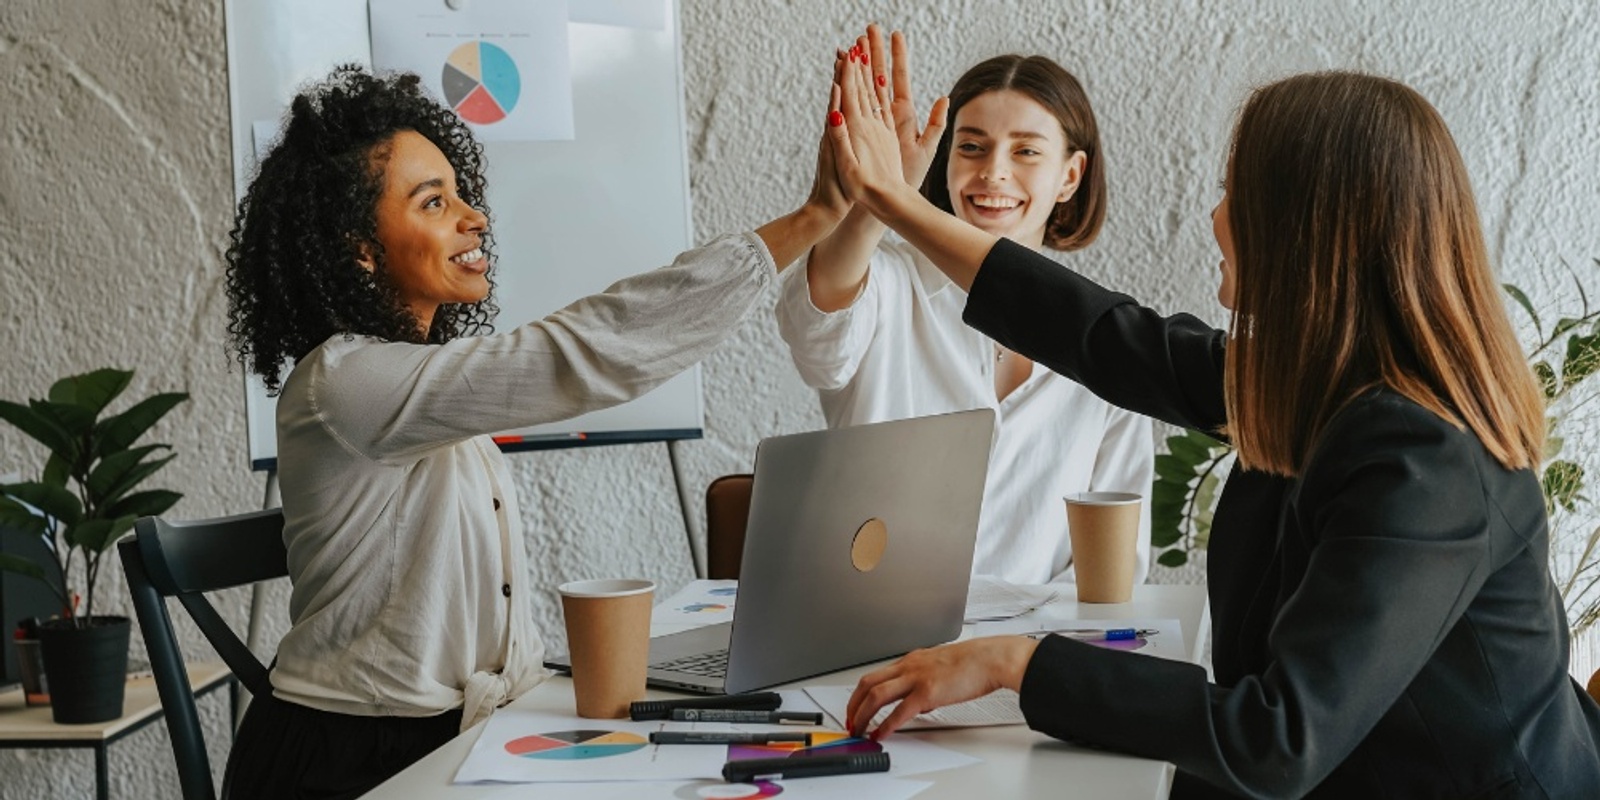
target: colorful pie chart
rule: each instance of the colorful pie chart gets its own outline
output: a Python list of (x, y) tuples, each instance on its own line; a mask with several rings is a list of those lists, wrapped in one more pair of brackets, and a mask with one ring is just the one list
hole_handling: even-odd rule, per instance
[(677, 796), (689, 798), (693, 800), (757, 800), (776, 796), (783, 793), (782, 787), (775, 783), (764, 781), (759, 781), (753, 784), (718, 784), (690, 787), (689, 793), (679, 792)]
[(599, 730), (576, 730), (555, 732), (522, 737), (508, 742), (505, 746), (506, 751), (513, 755), (528, 758), (552, 760), (580, 760), (612, 757), (636, 751), (647, 746), (647, 739), (634, 733)]
[(503, 120), (516, 106), (521, 91), (520, 74), (514, 60), (504, 49), (491, 43), (480, 41), (463, 44), (452, 51), (442, 71), (441, 82), (446, 101), (463, 120), (480, 125), (489, 125)]

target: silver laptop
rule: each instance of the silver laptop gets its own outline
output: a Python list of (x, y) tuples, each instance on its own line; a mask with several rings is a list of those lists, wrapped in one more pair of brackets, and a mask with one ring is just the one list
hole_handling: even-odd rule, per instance
[[(648, 680), (652, 685), (711, 694), (745, 692), (875, 661), (954, 639), (961, 629), (994, 423), (992, 410), (978, 410), (768, 438), (758, 445), (752, 496), (733, 621), (652, 639)], [(565, 655), (547, 660), (549, 668), (570, 669)]]

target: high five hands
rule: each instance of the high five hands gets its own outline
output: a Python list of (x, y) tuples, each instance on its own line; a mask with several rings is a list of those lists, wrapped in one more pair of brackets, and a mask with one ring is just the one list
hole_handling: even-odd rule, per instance
[(911, 87), (909, 51), (903, 35), (898, 30), (889, 37), (892, 61), (884, 58), (884, 35), (875, 23), (848, 51), (838, 52), (828, 120), (832, 157), (840, 185), (848, 197), (877, 214), (883, 208), (880, 198), (887, 192), (918, 188), (926, 175), (945, 127), (949, 100), (942, 96), (935, 101), (925, 124), (920, 126)]

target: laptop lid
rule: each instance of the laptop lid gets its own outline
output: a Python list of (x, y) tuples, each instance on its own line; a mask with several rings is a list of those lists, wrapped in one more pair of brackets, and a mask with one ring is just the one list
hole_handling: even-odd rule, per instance
[[(871, 662), (954, 639), (961, 630), (994, 423), (993, 410), (977, 410), (774, 437), (759, 443), (733, 621), (651, 639), (649, 684), (703, 693), (740, 693)], [(566, 655), (553, 655), (544, 664), (555, 669), (571, 669)]]
[(760, 442), (731, 635), (724, 692), (743, 692), (887, 658), (957, 638), (961, 629), (994, 425), (992, 409), (976, 410), (773, 437)]

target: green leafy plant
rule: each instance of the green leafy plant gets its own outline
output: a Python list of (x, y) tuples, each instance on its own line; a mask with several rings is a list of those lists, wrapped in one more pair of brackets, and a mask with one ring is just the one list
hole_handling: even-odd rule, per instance
[[(1551, 530), (1553, 565), (1572, 631), (1577, 633), (1600, 621), (1600, 528), (1589, 528), (1589, 498), (1584, 494), (1588, 473), (1580, 459), (1565, 454), (1565, 434), (1592, 421), (1591, 406), (1597, 393), (1588, 391), (1590, 378), (1600, 371), (1600, 309), (1591, 308), (1581, 279), (1573, 275), (1580, 306), (1576, 315), (1561, 314), (1546, 334), (1542, 319), (1525, 292), (1513, 284), (1504, 284), (1505, 293), (1531, 318), (1538, 339), (1527, 351), (1527, 359), (1541, 387), (1547, 404), (1547, 440), (1540, 474)], [(1165, 440), (1168, 452), (1156, 457), (1152, 496), (1152, 547), (1159, 551), (1156, 561), (1165, 567), (1186, 565), (1191, 555), (1207, 546), (1219, 485), (1232, 465), (1233, 450), (1226, 444), (1197, 431), (1184, 431)]]
[[(76, 627), (87, 627), (93, 617), (95, 585), (103, 556), (139, 517), (164, 513), (180, 499), (180, 493), (160, 489), (133, 491), (174, 457), (168, 444), (133, 445), (159, 420), (189, 396), (182, 393), (161, 393), (142, 400), (117, 415), (100, 416), (131, 382), (133, 372), (103, 369), (62, 379), (50, 387), (47, 399), (30, 399), (26, 405), (0, 400), (0, 418), (44, 445), (50, 452), (38, 480), (0, 485), (0, 523), (41, 538), (53, 556), (53, 563), (38, 564), (14, 555), (0, 554), (0, 568), (46, 582), (62, 604), (62, 615)], [(79, 555), (82, 559), (85, 607), (79, 615), (71, 578)]]

